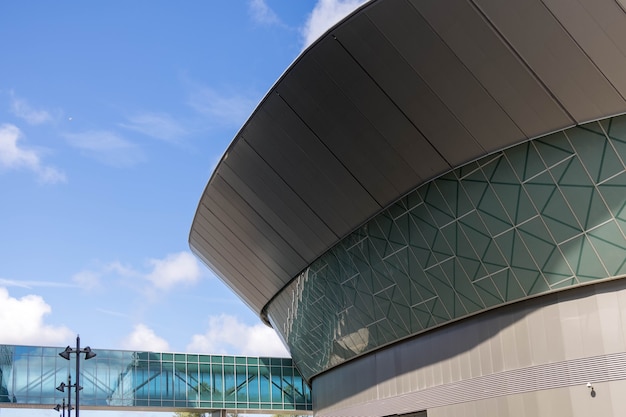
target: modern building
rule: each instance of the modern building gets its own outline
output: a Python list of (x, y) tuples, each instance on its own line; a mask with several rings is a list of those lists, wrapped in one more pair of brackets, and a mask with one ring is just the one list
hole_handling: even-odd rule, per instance
[(626, 31), (626, 0), (372, 0), (341, 21), (301, 54), (274, 85), (235, 138), (212, 175), (200, 201), (190, 232), (190, 248), (285, 341), (296, 366), (312, 387), (313, 409), (316, 416), (382, 416), (397, 415), (439, 417), (626, 415), (626, 207)]

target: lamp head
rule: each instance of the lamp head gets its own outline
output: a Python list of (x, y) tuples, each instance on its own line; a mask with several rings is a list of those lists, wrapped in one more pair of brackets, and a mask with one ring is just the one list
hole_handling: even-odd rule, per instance
[(61, 407), (61, 405), (57, 404), (53, 409), (57, 411), (57, 412), (60, 411)]
[(70, 359), (70, 354), (74, 352), (70, 346), (67, 346), (63, 352), (59, 353), (59, 357), (60, 356), (65, 359), (68, 360)]
[(87, 360), (92, 358), (96, 356), (96, 353), (92, 351), (92, 350), (88, 345), (85, 349), (84, 347), (84, 353), (85, 351), (86, 355), (85, 359)]
[(59, 391), (64, 392), (66, 386), (67, 386), (63, 381), (56, 389)]

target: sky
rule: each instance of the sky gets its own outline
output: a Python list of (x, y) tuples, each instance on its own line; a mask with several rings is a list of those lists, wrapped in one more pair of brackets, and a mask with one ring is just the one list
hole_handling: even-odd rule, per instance
[[(0, 344), (71, 346), (80, 333), (82, 346), (104, 349), (146, 350), (260, 356), (289, 356), (278, 337), (189, 251), (188, 236), (196, 207), (208, 179), (230, 142), (268, 90), (302, 51), (336, 22), (366, 0), (184, 0), (31, 1), (0, 1)], [(50, 416), (53, 411), (0, 409), (0, 416)]]

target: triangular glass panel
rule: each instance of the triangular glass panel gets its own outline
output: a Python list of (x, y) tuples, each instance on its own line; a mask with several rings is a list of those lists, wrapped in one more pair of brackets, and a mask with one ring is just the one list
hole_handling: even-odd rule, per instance
[(566, 278), (574, 275), (574, 274), (559, 249), (555, 249), (550, 255), (550, 256), (542, 268), (542, 272), (550, 285), (556, 284)]
[(523, 182), (533, 177), (546, 170), (547, 168), (538, 153), (535, 147), (530, 144), (530, 142), (527, 142), (509, 149), (504, 152), (511, 165), (512, 169)]
[(425, 204), (429, 211), (437, 226), (442, 227), (455, 219), (446, 201), (439, 191), (439, 190), (432, 181), (428, 186), (426, 195), (424, 199)]
[(593, 230), (588, 233), (589, 240), (595, 249), (606, 269), (608, 270), (609, 276), (618, 276), (623, 269), (626, 262), (626, 241), (621, 233), (615, 222), (612, 221)]
[(461, 186), (465, 191), (473, 206), (477, 207), (483, 197), (483, 195), (488, 187), (488, 183), (485, 177), (481, 171), (477, 171), (466, 178), (461, 182)]
[(571, 267), (575, 270), (576, 277), (582, 282), (592, 280), (606, 278), (610, 276), (600, 261), (593, 247), (585, 236), (581, 235), (561, 245), (562, 251)]
[(486, 278), (481, 280), (474, 283), (474, 287), (482, 302), (486, 308), (498, 305), (504, 302), (492, 280), (489, 276)]
[(570, 157), (574, 154), (574, 152), (569, 143), (564, 133), (562, 132), (558, 132), (541, 139), (534, 140), (532, 143), (536, 148), (544, 162), (549, 168)]
[(505, 301), (511, 301), (519, 299), (525, 297), (526, 295), (520, 286), (512, 272), (511, 269), (505, 269), (493, 275), (492, 278), (494, 284), (498, 290), (498, 291), (505, 299)]

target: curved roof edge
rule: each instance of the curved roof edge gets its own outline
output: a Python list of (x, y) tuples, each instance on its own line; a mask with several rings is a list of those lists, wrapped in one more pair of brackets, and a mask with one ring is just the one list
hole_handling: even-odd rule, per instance
[[(189, 235), (190, 248), (257, 314), (291, 279), (358, 226), (408, 192), (451, 169), (501, 149), (581, 123), (626, 112), (626, 13), (614, 0), (588, 0), (572, 4), (533, 0), (500, 1), (488, 0), (452, 0), (448, 2), (405, 0), (379, 0), (364, 4), (302, 53), (270, 90), (224, 154), (201, 197)], [(518, 25), (532, 20), (533, 25)]]

